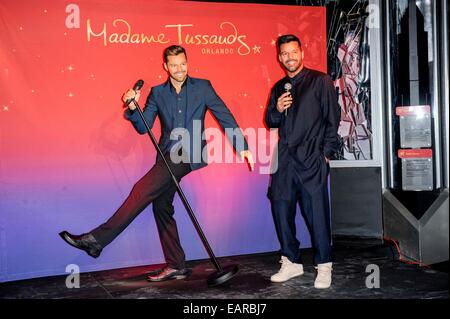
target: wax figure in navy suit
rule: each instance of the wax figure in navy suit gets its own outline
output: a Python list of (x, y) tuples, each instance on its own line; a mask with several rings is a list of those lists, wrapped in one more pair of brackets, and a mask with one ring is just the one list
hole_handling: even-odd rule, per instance
[[(309, 69), (303, 66), (304, 52), (299, 39), (293, 35), (285, 35), (278, 38), (277, 44), (279, 61), (288, 75), (276, 83), (272, 90), (266, 113), (265, 120), (268, 128), (279, 128), (278, 157), (278, 168), (272, 175), (268, 194), (271, 201), (276, 230), (281, 246), (281, 260), (282, 266), (279, 272), (271, 277), (272, 282), (282, 282), (303, 274), (303, 267), (300, 252), (300, 244), (296, 237), (295, 218), (297, 201), (299, 203), (312, 235), (312, 242), (315, 249), (314, 262), (319, 272), (315, 282), (315, 288), (328, 288), (331, 283), (331, 273), (332, 267), (330, 218), (328, 188), (329, 160), (339, 147), (339, 141), (337, 133), (340, 120), (340, 111), (334, 86), (329, 76), (316, 70)], [(287, 82), (293, 87), (288, 93), (285, 88)]]
[[(254, 160), (248, 149), (247, 143), (232, 114), (217, 94), (208, 80), (192, 78), (188, 76), (188, 65), (186, 51), (181, 46), (173, 45), (164, 50), (164, 66), (169, 75), (168, 80), (163, 84), (153, 87), (146, 101), (143, 113), (149, 125), (153, 126), (156, 116), (160, 119), (162, 132), (159, 145), (178, 181), (192, 171), (207, 166), (206, 160), (202, 156), (202, 151), (207, 143), (200, 137), (204, 130), (204, 119), (206, 111), (210, 110), (223, 129), (228, 128), (236, 129), (233, 134), (227, 136), (238, 154), (249, 162), (251, 171), (254, 167)], [(116, 238), (149, 204), (153, 202), (153, 210), (167, 266), (149, 274), (148, 281), (157, 281), (184, 278), (189, 272), (185, 265), (185, 255), (179, 239), (176, 222), (173, 217), (174, 211), (173, 203), (176, 187), (163, 161), (158, 155), (155, 165), (136, 183), (126, 200), (110, 219), (88, 233), (76, 236), (64, 231), (60, 233), (63, 239), (71, 245), (84, 250), (91, 256), (95, 258), (99, 256), (103, 248)], [(147, 132), (143, 122), (134, 104), (130, 103), (124, 114), (126, 119), (130, 121), (138, 133), (143, 134)], [(123, 96), (123, 102), (133, 98), (138, 102), (141, 92), (130, 89)], [(200, 132), (195, 133), (195, 125), (201, 127)], [(186, 140), (186, 136), (177, 132), (189, 133)]]

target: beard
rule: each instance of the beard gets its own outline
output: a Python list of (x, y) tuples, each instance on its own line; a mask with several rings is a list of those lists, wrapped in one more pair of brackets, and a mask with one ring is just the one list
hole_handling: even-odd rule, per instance
[[(288, 71), (292, 73), (296, 72), (301, 66), (301, 63), (299, 61), (295, 60), (290, 60), (284, 63), (283, 64), (284, 68)], [(290, 66), (287, 64), (291, 61), (295, 61), (297, 63), (295, 64)]]
[(187, 76), (187, 72), (185, 72), (181, 75), (170, 74), (170, 77), (174, 80), (181, 83), (182, 82), (184, 82)]

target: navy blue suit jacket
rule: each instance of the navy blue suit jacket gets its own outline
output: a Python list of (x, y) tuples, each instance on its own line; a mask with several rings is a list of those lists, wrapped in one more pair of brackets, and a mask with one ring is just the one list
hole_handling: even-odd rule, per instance
[[(146, 120), (151, 129), (158, 114), (160, 120), (162, 133), (158, 144), (165, 155), (174, 150), (174, 146), (181, 141), (176, 139), (181, 137), (178, 133), (184, 130), (188, 135), (187, 150), (192, 170), (198, 169), (207, 165), (207, 159), (202, 157), (202, 151), (206, 146), (206, 142), (202, 138), (204, 131), (204, 120), (207, 109), (211, 111), (226, 134), (238, 154), (244, 150), (248, 150), (248, 145), (235, 119), (223, 101), (217, 94), (208, 80), (187, 77), (179, 95), (176, 94), (169, 79), (164, 83), (152, 88), (147, 98), (143, 112)], [(131, 122), (138, 133), (143, 134), (147, 133), (145, 126), (138, 112), (133, 112), (126, 108), (125, 117)], [(158, 154), (157, 161), (161, 160)], [(226, 130), (228, 128), (234, 131)]]

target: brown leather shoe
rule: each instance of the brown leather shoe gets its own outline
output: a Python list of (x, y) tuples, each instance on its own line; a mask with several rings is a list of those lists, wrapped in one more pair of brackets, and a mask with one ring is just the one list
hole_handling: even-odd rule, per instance
[(175, 279), (183, 279), (190, 275), (191, 271), (191, 270), (187, 268), (179, 269), (175, 269), (170, 267), (166, 267), (161, 271), (156, 270), (154, 275), (150, 274), (147, 278), (148, 281), (153, 282), (158, 282), (170, 280)]

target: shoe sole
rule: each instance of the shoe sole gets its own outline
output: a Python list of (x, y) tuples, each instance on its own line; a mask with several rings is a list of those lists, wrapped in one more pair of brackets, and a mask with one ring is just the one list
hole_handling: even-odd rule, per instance
[(273, 282), (278, 283), (285, 282), (291, 279), (304, 275), (304, 272), (298, 274), (296, 274), (287, 279), (283, 280), (272, 280), (272, 278), (270, 279), (272, 283)]
[(319, 289), (327, 289), (331, 287), (331, 284), (330, 286), (322, 287), (318, 287), (315, 285), (314, 284), (314, 288)]
[(152, 282), (159, 282), (172, 280), (176, 280), (183, 279), (187, 278), (187, 275), (176, 275), (178, 276), (173, 276), (168, 278), (160, 279), (151, 279), (147, 278), (147, 281)]
[(147, 276), (147, 281), (152, 282), (159, 282), (171, 280), (178, 280), (187, 278), (191, 273), (190, 270), (187, 274), (177, 275), (166, 278), (160, 279), (151, 279), (148, 277)]
[(72, 241), (70, 237), (68, 237), (66, 232), (62, 232), (58, 234), (60, 235), (60, 236), (65, 242), (73, 247), (86, 252), (87, 254), (93, 258), (97, 258), (100, 256), (98, 255), (94, 255), (87, 251), (77, 246), (75, 242)]
[(146, 274), (147, 277), (154, 276), (158, 275), (162, 273), (162, 270), (154, 270), (156, 271), (152, 271), (147, 273)]

